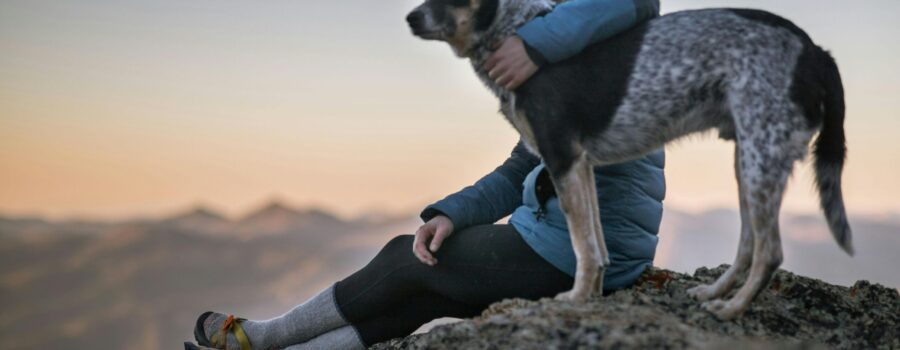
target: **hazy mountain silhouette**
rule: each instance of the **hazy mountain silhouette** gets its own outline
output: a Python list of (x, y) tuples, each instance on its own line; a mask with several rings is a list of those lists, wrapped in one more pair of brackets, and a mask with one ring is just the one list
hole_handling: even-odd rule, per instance
[(244, 236), (274, 235), (302, 231), (307, 231), (311, 228), (325, 226), (344, 226), (347, 230), (353, 227), (352, 223), (342, 221), (331, 214), (317, 209), (310, 209), (302, 211), (291, 208), (278, 201), (273, 201), (258, 210), (251, 212), (235, 223), (235, 231)]
[(186, 212), (178, 214), (172, 217), (166, 219), (160, 224), (166, 224), (182, 230), (206, 233), (221, 233), (230, 229), (233, 224), (226, 216), (211, 209), (202, 206), (198, 206)]
[(271, 203), (237, 220), (231, 220), (212, 210), (200, 207), (159, 220), (134, 220), (116, 223), (55, 222), (36, 219), (0, 218), (0, 349), (165, 349), (177, 347), (180, 341), (191, 339), (191, 322), (204, 310), (223, 310), (259, 318), (273, 317), (363, 265), (394, 235), (413, 232), (419, 223), (415, 217), (391, 218), (366, 226), (343, 220), (321, 210), (297, 210), (280, 203)]

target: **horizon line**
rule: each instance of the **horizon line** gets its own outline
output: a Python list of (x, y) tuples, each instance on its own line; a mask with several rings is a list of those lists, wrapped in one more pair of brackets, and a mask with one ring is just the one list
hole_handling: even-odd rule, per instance
[[(174, 218), (202, 210), (221, 217), (228, 221), (236, 222), (275, 205), (297, 212), (311, 212), (318, 211), (332, 216), (342, 221), (354, 221), (364, 219), (368, 217), (389, 218), (416, 217), (421, 209), (386, 211), (380, 211), (373, 209), (365, 210), (358, 214), (352, 215), (343, 215), (336, 210), (325, 205), (317, 204), (296, 204), (277, 196), (273, 196), (259, 204), (249, 206), (237, 213), (230, 213), (204, 201), (198, 201), (193, 204), (178, 206), (182, 209), (170, 209), (158, 214), (139, 214), (104, 217), (100, 215), (79, 214), (59, 215), (50, 215), (43, 213), (20, 213), (0, 211), (0, 219), (13, 220), (39, 220), (52, 223), (82, 222), (111, 224), (144, 221), (160, 221)], [(719, 211), (728, 211), (737, 213), (739, 209), (735, 206), (710, 206), (699, 209), (690, 209), (671, 204), (663, 206), (663, 212), (673, 212), (690, 215), (701, 215)], [(889, 210), (885, 210), (881, 212), (849, 212), (848, 216), (854, 216), (870, 218), (877, 217), (900, 217), (900, 212)], [(786, 210), (781, 212), (790, 216), (811, 216), (822, 215), (821, 210)]]

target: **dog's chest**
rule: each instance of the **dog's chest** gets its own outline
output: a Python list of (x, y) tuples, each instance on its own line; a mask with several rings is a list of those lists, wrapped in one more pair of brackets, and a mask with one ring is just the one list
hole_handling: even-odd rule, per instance
[(518, 132), (523, 143), (530, 152), (535, 155), (540, 156), (538, 149), (536, 140), (530, 123), (523, 110), (516, 107), (516, 95), (511, 93), (501, 97), (501, 111), (507, 119)]
[(518, 132), (521, 140), (530, 153), (540, 157), (539, 149), (529, 120), (522, 109), (516, 108), (517, 104), (517, 98), (516, 94), (495, 83), (489, 76), (488, 72), (480, 67), (483, 66), (479, 63), (485, 60), (473, 60), (473, 65), (479, 77), (482, 81), (500, 101), (500, 111)]

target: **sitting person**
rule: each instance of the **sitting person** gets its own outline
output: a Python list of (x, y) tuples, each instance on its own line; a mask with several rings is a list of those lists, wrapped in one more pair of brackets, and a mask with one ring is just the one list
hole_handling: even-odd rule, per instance
[[(424, 222), (415, 235), (401, 235), (389, 241), (368, 265), (279, 317), (257, 321), (237, 319), (227, 314), (207, 312), (198, 317), (194, 333), (199, 345), (221, 349), (362, 349), (379, 342), (407, 335), (431, 320), (443, 317), (467, 318), (479, 315), (489, 304), (508, 298), (536, 299), (553, 296), (572, 288), (576, 261), (563, 213), (556, 197), (546, 190), (552, 187), (541, 160), (518, 143), (504, 163), (474, 184), (425, 208), (420, 215)], [(560, 4), (551, 12), (527, 23), (502, 44), (492, 59), (495, 81), (512, 89), (525, 81), (543, 65), (561, 61), (577, 53), (590, 44), (599, 42), (658, 15), (658, 0), (572, 0)], [(612, 262), (604, 275), (606, 292), (631, 286), (654, 258), (665, 190), (664, 171), (664, 154), (661, 150), (644, 158), (624, 163), (595, 168), (595, 177), (605, 238)], [(511, 213), (509, 224), (494, 224)]]

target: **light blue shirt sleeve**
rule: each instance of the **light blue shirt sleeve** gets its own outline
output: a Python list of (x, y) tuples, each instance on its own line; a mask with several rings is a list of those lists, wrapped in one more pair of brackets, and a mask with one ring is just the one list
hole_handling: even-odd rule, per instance
[(529, 46), (540, 53), (546, 61), (553, 63), (558, 62), (575, 55), (591, 44), (605, 40), (659, 14), (659, 0), (570, 0), (557, 5), (554, 10), (543, 16), (535, 18), (518, 29), (517, 34)]

